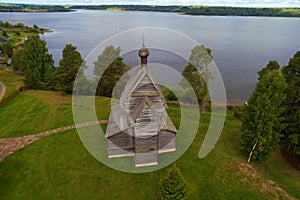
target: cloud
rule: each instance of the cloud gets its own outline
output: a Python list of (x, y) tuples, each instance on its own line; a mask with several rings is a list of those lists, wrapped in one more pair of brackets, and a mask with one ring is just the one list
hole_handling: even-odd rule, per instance
[(132, 4), (153, 5), (200, 5), (223, 6), (251, 6), (282, 7), (300, 7), (300, 0), (2, 0), (2, 2), (13, 3), (19, 3), (42, 4)]

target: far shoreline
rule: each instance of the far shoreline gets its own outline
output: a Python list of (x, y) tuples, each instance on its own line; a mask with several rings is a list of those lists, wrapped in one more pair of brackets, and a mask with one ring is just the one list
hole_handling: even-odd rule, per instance
[(187, 6), (183, 5), (121, 5), (112, 4), (108, 5), (54, 5), (28, 4), (22, 4), (4, 3), (0, 5), (0, 12), (75, 12), (78, 10), (98, 10), (121, 11), (131, 11), (154, 12), (177, 13), (181, 15), (196, 16), (228, 16), (251, 17), (289, 17), (300, 18), (300, 7), (254, 7), (220, 6), (215, 6), (191, 5)]

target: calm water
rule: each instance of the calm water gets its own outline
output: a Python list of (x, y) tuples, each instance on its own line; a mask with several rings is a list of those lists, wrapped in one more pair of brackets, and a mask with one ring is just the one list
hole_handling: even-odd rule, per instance
[[(81, 11), (66, 13), (0, 13), (0, 20), (7, 21), (14, 23), (21, 22), (27, 25), (31, 25), (36, 24), (41, 27), (52, 29), (55, 32), (44, 34), (41, 38), (47, 41), (47, 45), (57, 63), (61, 56), (61, 52), (66, 43), (71, 43), (77, 46), (83, 56), (86, 56), (96, 45), (110, 36), (129, 29), (145, 27), (158, 27), (167, 28), (179, 31), (186, 34), (207, 47), (211, 48), (216, 63), (223, 77), (229, 101), (245, 101), (255, 86), (257, 79), (257, 71), (266, 65), (269, 60), (275, 59), (282, 65), (286, 65), (288, 61), (300, 47), (300, 18), (279, 18), (257, 17), (224, 17), (202, 16), (184, 16), (173, 13), (131, 12), (97, 11)], [(163, 58), (163, 59), (172, 64), (172, 57)], [(182, 65), (185, 63), (181, 61), (176, 65)], [(181, 68), (184, 66), (178, 66), (175, 68)], [(131, 61), (127, 59), (130, 65)]]

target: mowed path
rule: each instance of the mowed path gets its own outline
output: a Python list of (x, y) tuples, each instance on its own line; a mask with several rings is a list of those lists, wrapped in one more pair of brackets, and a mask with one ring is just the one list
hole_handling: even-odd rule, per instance
[(108, 120), (98, 120), (100, 121), (95, 121), (77, 124), (59, 128), (51, 130), (36, 134), (14, 138), (6, 138), (0, 139), (0, 162), (5, 158), (13, 153), (18, 150), (28, 145), (42, 137), (43, 137), (56, 133), (74, 129), (77, 128), (92, 126), (100, 124), (106, 124)]
[(4, 84), (0, 81), (0, 101), (2, 99), (6, 91), (6, 88)]

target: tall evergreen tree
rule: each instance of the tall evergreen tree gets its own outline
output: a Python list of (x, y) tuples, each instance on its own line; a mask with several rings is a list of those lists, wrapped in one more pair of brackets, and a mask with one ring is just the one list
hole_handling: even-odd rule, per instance
[(272, 60), (271, 62), (270, 60), (266, 67), (262, 69), (262, 70), (258, 72), (259, 78), (258, 78), (259, 80), (269, 73), (271, 71), (275, 70), (280, 69), (280, 66), (276, 60)]
[(285, 91), (286, 85), (284, 77), (281, 71), (275, 69), (270, 71), (262, 77), (261, 77), (249, 99), (248, 104), (244, 106), (244, 113), (242, 119), (242, 126), (243, 134), (241, 138), (241, 145), (242, 151), (248, 155), (248, 163), (251, 160), (261, 160), (267, 158), (269, 154), (279, 148), (278, 142), (282, 136), (281, 133), (285, 126), (283, 122), (284, 121), (282, 114), (285, 109), (283, 105), (286, 98)]
[(115, 86), (119, 80), (126, 72), (129, 68), (123, 61), (124, 60), (120, 56), (121, 49), (119, 47), (115, 49), (112, 45), (107, 47), (106, 48), (101, 55), (98, 56), (98, 60), (94, 63), (94, 75), (100, 77), (101, 74), (101, 77), (99, 81), (98, 80), (97, 95), (111, 97)]
[[(192, 87), (194, 90), (199, 102), (201, 102), (200, 113), (200, 114), (204, 114), (205, 112), (205, 108), (207, 100), (208, 94), (207, 82), (208, 78), (210, 78), (208, 69), (208, 65), (211, 63), (213, 58), (211, 54), (211, 50), (209, 48), (205, 48), (202, 44), (201, 46), (197, 46), (192, 49), (191, 54), (189, 59), (189, 63), (185, 68), (182, 74)], [(180, 82), (182, 86), (185, 88), (186, 84), (184, 80)]]
[(19, 48), (13, 53), (11, 67), (12, 65), (13, 70), (24, 73), (24, 65), (23, 61), (25, 60), (24, 55), (24, 48)]
[(283, 68), (283, 73), (285, 77), (287, 83), (287, 87), (286, 92), (288, 98), (286, 100), (286, 111), (285, 115), (287, 126), (284, 132), (289, 146), (299, 157), (300, 155), (300, 50), (294, 56), (294, 57), (290, 59), (288, 65)]
[(37, 89), (46, 89), (47, 82), (50, 80), (51, 74), (53, 70), (53, 66), (54, 62), (52, 58), (52, 55), (48, 53), (48, 50), (46, 46), (46, 42), (40, 39), (41, 38), (37, 35), (32, 35), (28, 37), (28, 38), (24, 43), (24, 54), (22, 58), (22, 62), (24, 67), (25, 85), (30, 88)]
[(74, 82), (79, 73), (83, 73), (83, 70), (79, 71), (78, 71), (83, 63), (84, 60), (82, 58), (80, 52), (76, 50), (76, 47), (71, 45), (72, 44), (67, 44), (63, 50), (63, 53), (62, 58), (59, 63), (59, 67), (56, 70), (56, 76), (58, 80), (56, 84), (56, 85), (55, 89), (62, 90), (66, 93), (72, 93), (73, 89)]
[(174, 164), (172, 168), (168, 170), (168, 174), (160, 180), (159, 185), (159, 194), (162, 200), (184, 200), (188, 199), (190, 192), (184, 179), (179, 168), (177, 168), (175, 164)]

